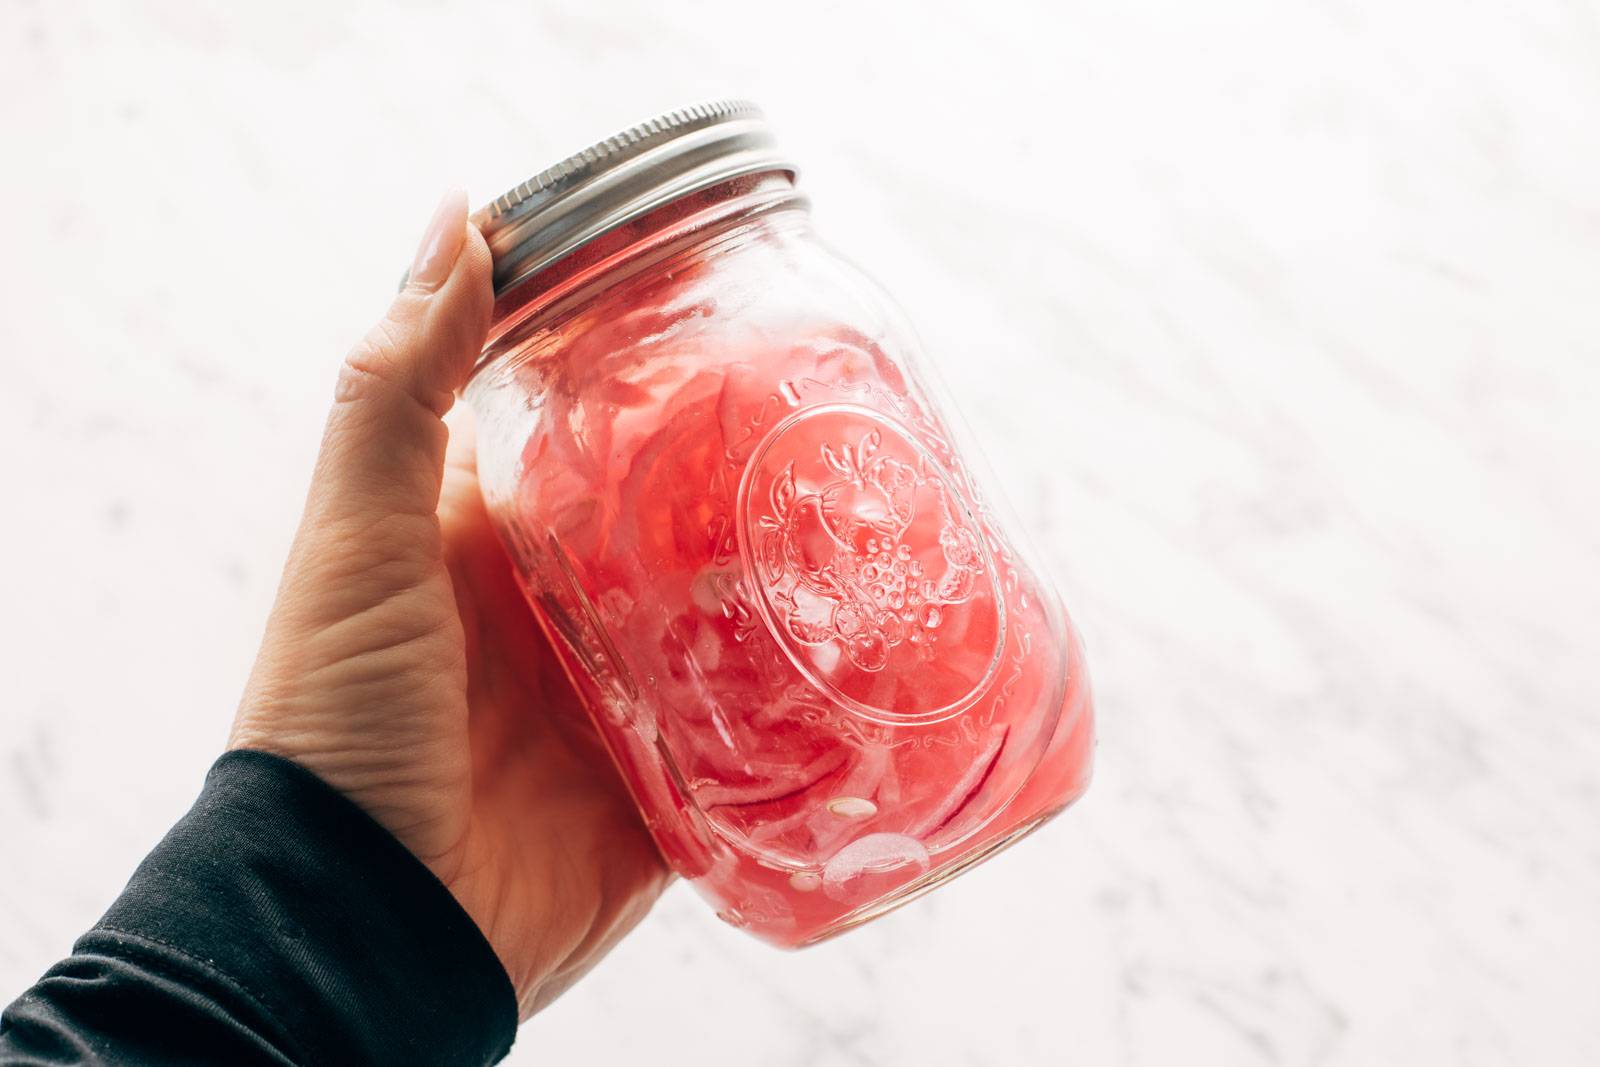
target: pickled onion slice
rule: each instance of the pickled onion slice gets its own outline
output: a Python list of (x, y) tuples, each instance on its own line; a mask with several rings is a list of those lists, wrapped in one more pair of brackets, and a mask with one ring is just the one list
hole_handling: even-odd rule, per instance
[(854, 840), (832, 856), (823, 868), (822, 885), (825, 896), (838, 901), (869, 900), (929, 868), (929, 853), (921, 842), (907, 834), (875, 833)]
[[(773, 842), (803, 828), (810, 830), (806, 850), (826, 854), (843, 836), (855, 833), (858, 826), (831, 813), (821, 803), (799, 805), (792, 814), (756, 827), (750, 833), (751, 840), (760, 843)], [(868, 746), (857, 750), (842, 744), (838, 750), (857, 754), (848, 769), (833, 785), (829, 797), (819, 798), (824, 802), (836, 796), (844, 796), (871, 799), (876, 795), (878, 785), (889, 765), (889, 750), (881, 746)]]
[(708, 783), (692, 789), (695, 799), (707, 810), (729, 807), (745, 807), (790, 801), (819, 785), (843, 767), (849, 755), (849, 750), (841, 747), (830, 750), (803, 766), (769, 765), (767, 777), (746, 783)]
[(1010, 728), (1005, 724), (997, 724), (991, 728), (985, 745), (964, 773), (945, 794), (945, 800), (906, 831), (910, 835), (924, 839), (928, 838), (949, 826), (976, 797), (987, 783), (999, 761)]

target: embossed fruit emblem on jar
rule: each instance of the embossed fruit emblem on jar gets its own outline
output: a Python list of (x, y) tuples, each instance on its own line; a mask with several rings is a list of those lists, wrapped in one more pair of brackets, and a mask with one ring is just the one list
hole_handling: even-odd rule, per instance
[(763, 618), (796, 667), (816, 686), (856, 713), (882, 722), (935, 721), (961, 711), (980, 696), (995, 673), (1005, 628), (1004, 606), (974, 511), (957, 482), (905, 426), (869, 408), (840, 404), (805, 409), (776, 426), (750, 459), (740, 487), (741, 549)]

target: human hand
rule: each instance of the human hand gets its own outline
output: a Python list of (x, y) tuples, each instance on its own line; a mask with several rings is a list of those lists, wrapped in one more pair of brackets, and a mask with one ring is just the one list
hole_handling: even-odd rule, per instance
[(577, 979), (644, 915), (667, 881), (666, 871), (515, 584), (478, 489), (469, 414), (445, 416), (482, 348), (492, 304), (490, 251), (466, 217), (465, 194), (452, 193), (435, 212), (406, 286), (388, 313), (345, 360), (304, 511), (261, 648), (234, 723), (228, 747), (262, 750), (293, 759), (354, 800), (426, 864), (477, 922), (509, 973), (525, 1020)]

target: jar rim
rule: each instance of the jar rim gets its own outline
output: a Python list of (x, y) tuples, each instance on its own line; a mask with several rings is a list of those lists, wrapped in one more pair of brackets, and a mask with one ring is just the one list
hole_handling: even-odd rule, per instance
[(780, 153), (762, 111), (745, 100), (720, 100), (667, 112), (600, 141), (538, 173), (472, 214), (473, 221), (483, 234), (492, 254), (495, 293), (497, 298), (599, 236), (670, 201), (729, 180), (762, 172), (787, 172), (793, 181), (799, 169)]

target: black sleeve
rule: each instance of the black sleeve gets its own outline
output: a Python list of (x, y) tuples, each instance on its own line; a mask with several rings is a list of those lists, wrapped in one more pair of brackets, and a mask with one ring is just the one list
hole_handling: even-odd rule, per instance
[(0, 1065), (89, 1064), (332, 1064), (487, 1064), (503, 1058), (512, 1042), (518, 1017), (514, 993), (502, 966), (475, 924), (438, 880), (394, 838), (347, 799), (292, 762), (257, 752), (231, 752), (216, 762), (195, 805), (145, 860), (104, 918), (0, 1017)]

